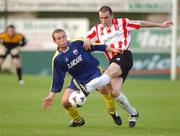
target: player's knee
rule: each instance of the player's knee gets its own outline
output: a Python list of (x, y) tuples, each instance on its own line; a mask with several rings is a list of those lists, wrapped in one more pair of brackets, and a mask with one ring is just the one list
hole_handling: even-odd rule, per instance
[(4, 60), (0, 58), (0, 66), (2, 66)]
[(113, 89), (111, 93), (114, 98), (118, 97), (120, 93), (119, 89)]
[(105, 86), (101, 87), (99, 87), (98, 90), (101, 94), (105, 95), (110, 93), (110, 90)]
[(103, 90), (97, 90), (103, 95), (109, 94), (105, 91)]
[(64, 108), (68, 108), (72, 106), (71, 105), (68, 100), (68, 98), (67, 99), (63, 99), (62, 98), (61, 103)]

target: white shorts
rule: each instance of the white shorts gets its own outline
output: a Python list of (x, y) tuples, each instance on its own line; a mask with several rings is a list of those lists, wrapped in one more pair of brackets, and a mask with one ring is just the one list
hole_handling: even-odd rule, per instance
[(2, 56), (6, 57), (7, 53), (11, 54), (11, 56), (15, 56), (19, 55), (20, 51), (20, 48), (22, 47), (18, 46), (12, 49), (9, 49), (2, 45), (0, 45), (0, 56)]

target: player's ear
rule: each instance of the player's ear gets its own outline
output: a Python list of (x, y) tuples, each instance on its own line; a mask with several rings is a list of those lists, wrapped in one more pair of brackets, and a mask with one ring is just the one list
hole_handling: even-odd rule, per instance
[(53, 38), (53, 42), (56, 43), (56, 41), (54, 37)]

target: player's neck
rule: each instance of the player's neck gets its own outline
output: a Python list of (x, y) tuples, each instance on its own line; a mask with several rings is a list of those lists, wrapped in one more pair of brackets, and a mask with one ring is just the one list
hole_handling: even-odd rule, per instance
[(111, 23), (104, 25), (104, 28), (110, 28), (111, 27)]
[(58, 47), (58, 50), (62, 52), (65, 52), (70, 48), (67, 46), (63, 47)]

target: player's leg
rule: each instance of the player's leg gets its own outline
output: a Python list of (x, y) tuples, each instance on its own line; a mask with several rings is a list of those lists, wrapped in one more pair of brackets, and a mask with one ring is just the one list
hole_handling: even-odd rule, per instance
[(115, 99), (118, 103), (122, 105), (123, 109), (125, 109), (129, 114), (133, 115), (137, 114), (136, 110), (132, 107), (127, 98), (122, 92), (121, 90), (120, 92), (120, 88), (121, 88), (123, 83), (123, 79), (121, 78), (113, 78), (111, 81), (110, 87), (111, 85), (112, 89), (112, 94), (115, 98)]
[(77, 90), (77, 89), (72, 79), (68, 87), (69, 88), (66, 88), (62, 97), (61, 102), (61, 103), (66, 110), (67, 112), (73, 120), (71, 121), (69, 126), (71, 127), (75, 127), (84, 125), (85, 123), (84, 119), (81, 117), (78, 111), (77, 107), (70, 106), (72, 105), (69, 103), (69, 97), (72, 92), (76, 90)]
[(20, 51), (20, 47), (15, 47), (17, 48), (13, 48), (11, 51), (12, 61), (15, 66), (17, 75), (18, 76), (18, 80), (20, 84), (23, 84), (24, 82), (22, 78), (22, 70), (20, 57), (19, 53)]
[(117, 102), (118, 103), (120, 104), (122, 108), (130, 114), (129, 125), (129, 127), (133, 127), (137, 124), (136, 123), (138, 117), (138, 113), (135, 108), (131, 105), (127, 97), (122, 93), (121, 88), (123, 84), (123, 80), (120, 76), (120, 78), (113, 78), (111, 81), (110, 85), (112, 89), (112, 94)]
[(4, 57), (0, 55), (0, 72), (2, 69), (2, 65), (4, 61)]
[(110, 114), (113, 119), (115, 123), (115, 124), (120, 125), (122, 125), (122, 121), (120, 117), (118, 112), (116, 112), (114, 100), (113, 96), (112, 96), (110, 91), (108, 87), (100, 87), (102, 88), (98, 88), (98, 90), (102, 95), (104, 99), (106, 105), (108, 109), (108, 113)]
[[(106, 105), (107, 105), (109, 114), (111, 115), (114, 121), (117, 125), (121, 125), (122, 123), (121, 118), (120, 118), (118, 113), (115, 110), (115, 106), (114, 99), (111, 94), (111, 91), (106, 87), (101, 87), (97, 89), (102, 93), (100, 94), (103, 94)], [(85, 83), (89, 82), (95, 78), (99, 77), (100, 75), (101, 77), (101, 72), (99, 68), (97, 68), (97, 71), (93, 74), (92, 74), (88, 77), (87, 77), (86, 81), (82, 81), (83, 84), (87, 84)], [(87, 97), (88, 93), (85, 91), (83, 91), (84, 89), (83, 85), (74, 80), (73, 80), (74, 82), (81, 91), (82, 89), (82, 91)]]
[(4, 59), (5, 59), (7, 55), (7, 51), (6, 47), (5, 47), (2, 45), (0, 45), (0, 72), (2, 69), (2, 65), (4, 61)]
[(119, 65), (119, 67), (121, 70), (121, 76), (119, 77), (113, 78), (111, 81), (111, 86), (113, 91), (112, 92), (113, 96), (115, 96), (117, 102), (121, 104), (124, 109), (130, 114), (129, 125), (129, 127), (133, 127), (137, 124), (136, 123), (138, 116), (138, 114), (136, 110), (132, 106), (129, 102), (126, 96), (120, 91), (123, 84), (129, 72), (133, 65), (133, 57), (131, 51), (127, 50), (122, 54), (118, 55), (114, 58), (111, 60), (111, 64), (113, 62)]
[(104, 86), (110, 83), (110, 81), (112, 78), (120, 76), (122, 73), (122, 71), (119, 65), (113, 62), (108, 66), (108, 67), (104, 73), (105, 74), (103, 74), (99, 77), (92, 80), (88, 83), (86, 85), (87, 91), (90, 92), (94, 90), (94, 89), (99, 87)]
[(89, 92), (93, 91), (95, 88), (103, 86), (108, 84), (112, 78), (118, 77), (122, 75), (124, 73), (128, 73), (131, 68), (132, 68), (133, 64), (133, 60), (131, 51), (127, 50), (122, 53), (124, 54), (118, 54), (115, 56), (110, 60), (110, 64), (109, 66), (103, 75), (93, 80), (86, 84), (86, 87)]

